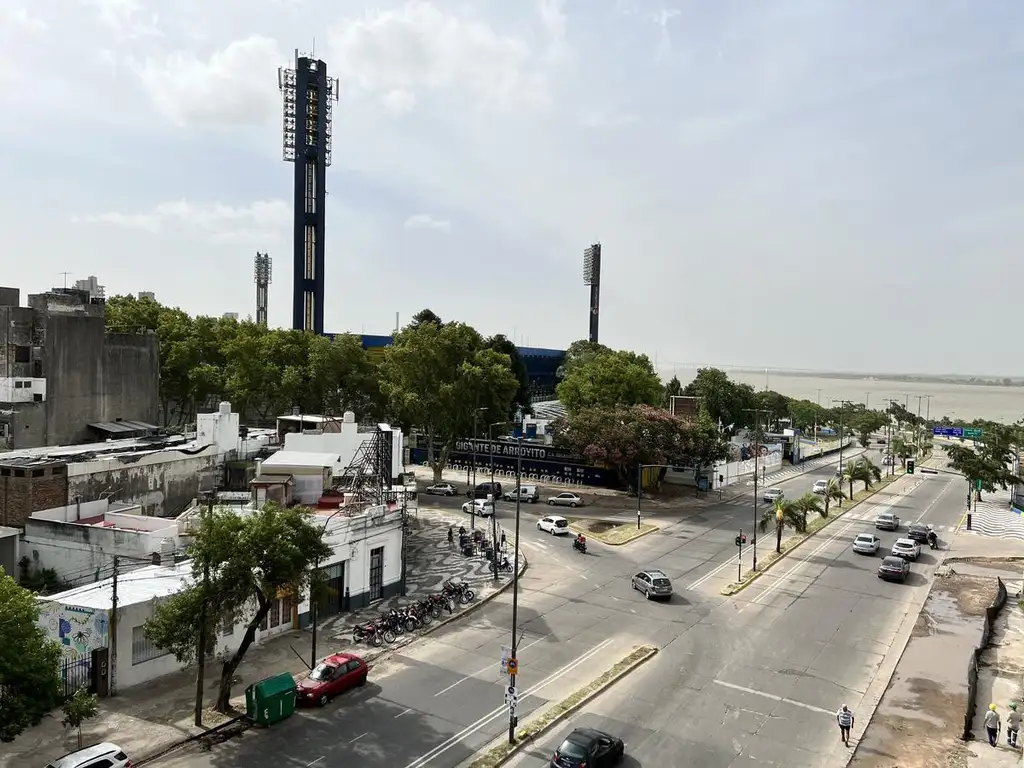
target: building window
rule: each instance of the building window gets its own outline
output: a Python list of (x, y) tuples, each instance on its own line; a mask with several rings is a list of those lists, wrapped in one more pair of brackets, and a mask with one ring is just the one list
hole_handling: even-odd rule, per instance
[(43, 402), (43, 395), (39, 393), (34, 393), (33, 396), (33, 401), (36, 402)]
[(27, 389), (31, 389), (32, 387), (32, 382), (31, 380), (27, 380), (23, 382), (23, 388)]
[(25, 477), (25, 471), (21, 469), (17, 469), (15, 470), (14, 471), (14, 476), (17, 477), (21, 477), (21, 478)]
[(146, 636), (144, 625), (132, 627), (132, 664), (136, 665), (165, 656), (169, 655), (169, 652), (152, 644)]
[(15, 347), (15, 363), (29, 363), (31, 359), (31, 346), (17, 345)]
[(20, 380), (15, 380), (14, 384), (14, 388), (17, 389), (22, 389), (24, 386), (24, 382)]
[(60, 466), (56, 466), (52, 468), (52, 475), (64, 475), (66, 472), (66, 467), (61, 465)]
[(45, 476), (45, 470), (41, 469), (32, 470), (32, 477), (37, 478)]

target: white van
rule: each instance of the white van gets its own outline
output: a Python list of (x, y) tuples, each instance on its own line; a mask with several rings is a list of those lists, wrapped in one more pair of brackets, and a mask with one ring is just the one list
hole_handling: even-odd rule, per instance
[[(540, 499), (540, 495), (536, 485), (523, 485), (518, 488), (519, 494), (518, 499), (527, 503), (537, 503)], [(517, 497), (516, 495), (517, 489), (513, 486), (504, 494), (503, 499), (507, 501), (515, 501)]]

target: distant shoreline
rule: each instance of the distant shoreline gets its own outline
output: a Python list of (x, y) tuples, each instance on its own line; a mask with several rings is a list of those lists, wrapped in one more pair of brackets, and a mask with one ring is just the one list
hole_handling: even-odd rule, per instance
[[(987, 376), (907, 374), (889, 373), (857, 373), (810, 371), (799, 371), (776, 369), (768, 369), (771, 376), (814, 378), (848, 380), (869, 380), (903, 382), (934, 383), (973, 386), (989, 386), (1010, 388), (1017, 387), (1024, 387), (1024, 378)], [(755, 374), (764, 374), (765, 368), (745, 368), (733, 367), (731, 371)]]

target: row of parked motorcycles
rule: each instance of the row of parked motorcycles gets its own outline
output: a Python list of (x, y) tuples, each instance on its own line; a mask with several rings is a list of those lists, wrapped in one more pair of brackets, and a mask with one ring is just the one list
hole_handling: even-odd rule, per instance
[(426, 626), (442, 616), (443, 611), (453, 614), (456, 604), (467, 605), (475, 598), (475, 592), (465, 583), (448, 581), (444, 584), (440, 593), (430, 595), (411, 605), (398, 609), (392, 609), (379, 615), (376, 620), (355, 626), (353, 630), (353, 641), (357, 643), (366, 642), (375, 647), (393, 643), (400, 636)]

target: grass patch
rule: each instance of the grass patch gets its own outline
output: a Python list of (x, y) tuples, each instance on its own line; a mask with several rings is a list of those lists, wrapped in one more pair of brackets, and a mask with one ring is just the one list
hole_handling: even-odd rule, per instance
[[(781, 553), (773, 551), (766, 556), (759, 557), (759, 569), (755, 572), (750, 572), (741, 580), (725, 587), (720, 593), (726, 596), (731, 596), (741, 591), (758, 579), (777, 562), (785, 557), (794, 549), (837, 520), (842, 518), (845, 514), (905, 475), (904, 470), (899, 470), (892, 477), (886, 477), (870, 488), (856, 491), (851, 499), (846, 501), (843, 507), (837, 509), (826, 518), (820, 516), (808, 521), (806, 532), (792, 535), (782, 543)], [(773, 536), (773, 529), (760, 536)]]
[(620, 546), (660, 529), (656, 525), (649, 523), (642, 523), (638, 529), (635, 523), (622, 523), (615, 521), (569, 518), (570, 529), (575, 532), (584, 534), (608, 545)]
[(641, 646), (626, 656), (593, 681), (547, 709), (516, 732), (516, 744), (501, 743), (493, 747), (470, 764), (469, 768), (497, 768), (502, 765), (517, 752), (608, 687), (656, 654), (658, 649), (652, 646)]

